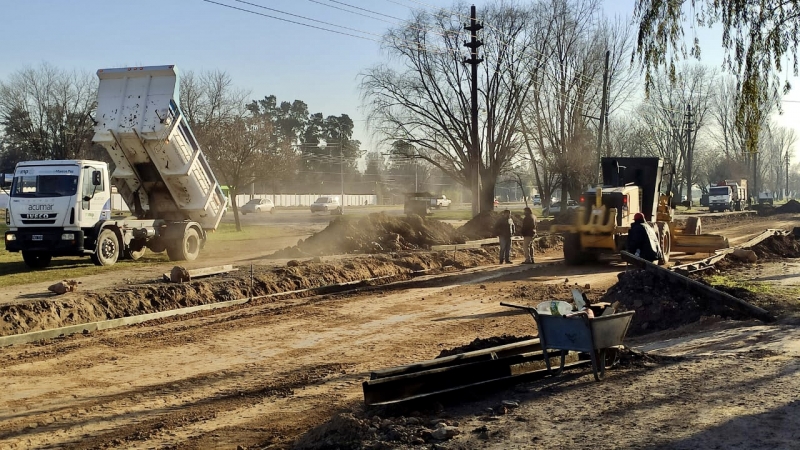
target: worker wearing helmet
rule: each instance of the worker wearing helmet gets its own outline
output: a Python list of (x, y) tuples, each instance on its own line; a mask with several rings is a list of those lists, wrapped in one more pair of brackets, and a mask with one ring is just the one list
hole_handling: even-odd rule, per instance
[(639, 212), (634, 215), (634, 221), (631, 225), (628, 235), (627, 242), (627, 251), (641, 258), (652, 262), (660, 258), (661, 251), (657, 235), (650, 224), (646, 222), (643, 214)]

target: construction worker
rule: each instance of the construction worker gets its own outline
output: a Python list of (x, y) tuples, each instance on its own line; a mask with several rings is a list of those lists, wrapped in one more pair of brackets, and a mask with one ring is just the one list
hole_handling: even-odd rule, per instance
[(507, 263), (510, 264), (511, 237), (514, 233), (514, 224), (510, 215), (510, 211), (507, 209), (501, 212), (501, 216), (495, 224), (495, 233), (498, 237), (500, 246), (499, 264)]
[(631, 225), (628, 235), (627, 242), (627, 248), (629, 252), (643, 259), (653, 262), (660, 258), (661, 251), (658, 238), (651, 225), (646, 222), (643, 214), (640, 212), (634, 215), (634, 221)]
[(532, 211), (528, 206), (524, 210), (524, 217), (522, 222), (521, 233), (523, 240), (524, 259), (523, 264), (534, 264), (534, 253), (533, 240), (536, 235), (536, 218), (532, 215)]

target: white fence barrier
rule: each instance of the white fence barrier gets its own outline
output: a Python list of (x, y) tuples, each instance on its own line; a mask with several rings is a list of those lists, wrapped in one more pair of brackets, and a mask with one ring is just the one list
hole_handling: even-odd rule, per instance
[[(340, 198), (340, 195), (312, 194), (259, 194), (252, 196), (245, 194), (237, 195), (237, 205), (242, 206), (248, 202), (251, 198), (270, 198), (276, 206), (281, 207), (309, 206), (318, 198), (322, 196), (330, 196)], [(344, 195), (344, 206), (367, 205), (377, 205), (377, 195)], [(130, 211), (119, 193), (112, 193), (111, 200), (111, 209), (115, 211)], [(0, 207), (5, 208), (8, 203), (8, 195), (0, 193)]]
[[(253, 196), (242, 194), (238, 194), (236, 201), (238, 206), (242, 206), (252, 198), (266, 198), (271, 199), (276, 206), (281, 207), (309, 206), (318, 198), (323, 196), (341, 198), (341, 195), (331, 194), (257, 194)], [(369, 205), (377, 205), (377, 195), (344, 195), (344, 206)]]

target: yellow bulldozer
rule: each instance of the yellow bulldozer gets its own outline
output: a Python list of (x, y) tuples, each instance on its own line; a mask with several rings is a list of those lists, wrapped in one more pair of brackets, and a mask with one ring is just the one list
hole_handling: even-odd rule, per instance
[(627, 236), (635, 214), (641, 212), (657, 233), (663, 256), (658, 263), (666, 265), (672, 252), (694, 253), (711, 252), (729, 246), (727, 238), (719, 235), (702, 234), (700, 217), (689, 217), (682, 226), (674, 220), (670, 189), (666, 189), (666, 193), (661, 193), (664, 174), (664, 163), (661, 158), (653, 157), (601, 157), (602, 184), (584, 193), (575, 212), (575, 223), (568, 225), (552, 225), (551, 232), (564, 234), (564, 258), (566, 263), (573, 265), (596, 260), (599, 254), (617, 253), (626, 248)]

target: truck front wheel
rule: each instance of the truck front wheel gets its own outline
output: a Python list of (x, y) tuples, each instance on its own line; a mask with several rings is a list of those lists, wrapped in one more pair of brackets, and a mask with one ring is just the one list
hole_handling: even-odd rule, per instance
[(188, 228), (185, 232), (180, 242), (175, 242), (167, 246), (167, 250), (168, 256), (171, 261), (183, 261), (181, 260), (192, 261), (198, 257), (200, 251), (201, 245), (199, 234), (195, 228)]
[(45, 253), (37, 252), (22, 251), (22, 256), (25, 263), (29, 268), (34, 269), (42, 269), (48, 267), (52, 259), (51, 255)]
[(120, 249), (118, 237), (113, 230), (106, 228), (101, 231), (97, 239), (94, 254), (90, 255), (95, 265), (102, 266), (110, 266), (116, 263), (120, 255)]

